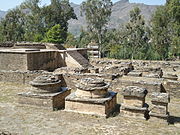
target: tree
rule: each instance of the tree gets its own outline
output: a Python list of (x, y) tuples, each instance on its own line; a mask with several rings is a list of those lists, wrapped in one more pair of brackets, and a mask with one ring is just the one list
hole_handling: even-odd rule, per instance
[(180, 56), (180, 50), (179, 46), (180, 42), (180, 1), (178, 0), (168, 0), (165, 6), (163, 6), (159, 7), (155, 13), (152, 18), (152, 38), (153, 44), (159, 55), (161, 59), (165, 60), (166, 59), (172, 57)]
[(178, 0), (169, 0), (166, 5), (167, 11), (169, 15), (170, 21), (169, 20), (169, 25), (167, 25), (171, 28), (169, 28), (171, 31), (171, 37), (170, 35), (171, 42), (169, 50), (169, 56), (172, 57), (180, 56), (180, 1)]
[(0, 23), (1, 27), (1, 32), (3, 36), (3, 41), (22, 41), (24, 38), (24, 34), (25, 32), (23, 27), (24, 25), (25, 18), (24, 17), (24, 13), (20, 10), (21, 9), (17, 7), (17, 8), (10, 10), (5, 17)]
[(39, 5), (41, 1), (39, 0), (26, 0), (25, 2), (21, 3), (20, 7), (22, 11), (26, 14), (25, 17), (25, 27), (24, 25), (25, 33), (25, 39), (23, 40), (30, 41), (41, 41), (41, 40), (45, 34), (45, 29), (43, 20), (44, 16), (42, 14), (42, 9)]
[(65, 47), (68, 48), (73, 47), (77, 47), (77, 43), (78, 44), (76, 39), (74, 35), (70, 33), (69, 32), (65, 43)]
[[(45, 26), (48, 30), (49, 29), (55, 25), (60, 24), (60, 25), (63, 29), (63, 30), (67, 32), (68, 28), (68, 21), (71, 19), (77, 19), (76, 14), (75, 16), (74, 10), (70, 5), (69, 0), (51, 0), (51, 4), (48, 6), (44, 7), (42, 12), (43, 12), (45, 24)], [(67, 37), (67, 34), (66, 35)]]
[(146, 46), (149, 39), (148, 39), (146, 30), (145, 21), (143, 17), (140, 13), (141, 13), (140, 9), (137, 7), (135, 8), (131, 11), (130, 12), (130, 21), (126, 24), (125, 29), (126, 27), (126, 35), (125, 39), (126, 41), (126, 45), (128, 48), (131, 54), (131, 59), (133, 59), (136, 53), (137, 55), (139, 51), (145, 48), (145, 46)]
[(84, 15), (85, 13), (87, 24), (88, 24), (88, 28), (92, 33), (97, 35), (98, 39), (99, 48), (102, 53), (102, 39), (104, 35), (104, 31), (106, 30), (106, 26), (109, 20), (111, 13), (112, 4), (111, 0), (87, 0), (81, 4), (81, 11)]
[(61, 28), (60, 24), (58, 24), (54, 26), (46, 33), (45, 41), (44, 39), (45, 42), (54, 43), (60, 44), (65, 42), (66, 38), (65, 39), (66, 33), (66, 31)]
[(163, 6), (161, 7), (159, 7), (155, 13), (152, 18), (152, 41), (156, 51), (157, 51), (160, 57), (160, 59), (166, 59), (168, 56), (169, 47), (170, 43), (170, 32), (168, 26), (168, 22), (170, 21), (168, 16), (166, 12), (166, 8)]
[(24, 2), (18, 7), (14, 9), (9, 11), (5, 17), (0, 23), (0, 34), (2, 34), (4, 39), (0, 39), (0, 40), (7, 41), (41, 41), (45, 36), (48, 31), (54, 26), (58, 24), (61, 26), (61, 30), (64, 34), (63, 37), (65, 41), (67, 37), (68, 24), (68, 20), (77, 18), (76, 17), (76, 16), (73, 9), (70, 5), (68, 0), (51, 0), (51, 4), (48, 6), (39, 7), (40, 1), (41, 0), (27, 0)]

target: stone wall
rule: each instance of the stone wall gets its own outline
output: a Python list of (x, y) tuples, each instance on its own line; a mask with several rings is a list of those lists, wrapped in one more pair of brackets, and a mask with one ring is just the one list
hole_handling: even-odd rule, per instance
[[(33, 80), (37, 77), (42, 75), (46, 75), (53, 74), (52, 72), (38, 71), (39, 72), (33, 71), (24, 72), (20, 71), (2, 71), (1, 69), (0, 74), (0, 82), (10, 82), (22, 84), (29, 84), (29, 82)], [(59, 79), (62, 81), (62, 86), (66, 86), (66, 84), (64, 79), (62, 75), (63, 74), (58, 74)]]
[(56, 68), (63, 67), (65, 66), (64, 62), (61, 56), (58, 52), (54, 51), (45, 51), (43, 52), (37, 52), (31, 53), (27, 53), (27, 64), (28, 62), (27, 67), (28, 67), (27, 69), (32, 71), (33, 70), (45, 70), (52, 71), (56, 69)]
[(19, 70), (26, 71), (27, 69), (27, 55), (25, 53), (11, 52), (0, 52), (0, 70), (8, 70), (6, 71), (13, 70)]

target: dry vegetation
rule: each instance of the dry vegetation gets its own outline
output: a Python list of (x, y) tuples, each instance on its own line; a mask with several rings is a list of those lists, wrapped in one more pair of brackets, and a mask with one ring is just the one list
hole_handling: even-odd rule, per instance
[[(15, 84), (9, 83), (0, 83), (0, 132), (5, 131), (13, 134), (28, 135), (77, 135), (81, 134), (92, 135), (122, 135), (120, 134), (127, 135), (153, 135), (151, 134), (158, 135), (180, 135), (180, 99), (172, 99), (170, 105), (169, 109), (174, 123), (169, 125), (160, 123), (157, 121), (153, 122), (122, 117), (119, 115), (114, 116), (116, 117), (111, 117), (107, 119), (102, 117), (91, 116), (73, 113), (62, 111), (52, 111), (44, 108), (40, 108), (31, 106), (23, 105), (17, 103), (17, 92), (28, 91), (28, 87), (24, 85)], [(147, 99), (148, 104), (149, 103), (150, 99)], [(119, 103), (122, 100), (118, 100)], [(121, 98), (121, 96), (118, 97)]]

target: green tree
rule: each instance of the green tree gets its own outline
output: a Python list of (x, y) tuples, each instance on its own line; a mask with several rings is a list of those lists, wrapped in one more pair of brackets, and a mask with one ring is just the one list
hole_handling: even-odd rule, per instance
[(45, 29), (43, 19), (44, 17), (42, 13), (42, 9), (39, 5), (41, 1), (39, 0), (26, 0), (25, 2), (21, 3), (20, 7), (22, 11), (26, 13), (25, 18), (25, 27), (24, 25), (25, 33), (25, 40), (28, 41), (41, 41), (45, 33)]
[(66, 38), (65, 39), (66, 35), (66, 31), (62, 28), (61, 28), (60, 24), (58, 24), (54, 26), (46, 33), (46, 36), (44, 40), (45, 42), (54, 43), (61, 44), (65, 42)]
[(21, 9), (17, 7), (17, 8), (10, 10), (5, 17), (0, 23), (1, 27), (1, 32), (3, 36), (3, 41), (22, 41), (24, 38), (24, 34), (25, 32), (23, 27), (24, 25), (25, 20), (24, 16), (25, 14), (20, 10)]
[[(77, 19), (76, 14), (75, 16), (74, 10), (70, 5), (69, 0), (51, 0), (51, 4), (48, 6), (44, 7), (42, 12), (44, 16), (45, 27), (48, 29), (49, 29), (55, 25), (60, 24), (60, 25), (64, 30), (65, 31), (67, 32), (68, 28), (68, 21), (71, 19)], [(67, 34), (66, 35), (67, 37)]]
[(166, 9), (164, 6), (160, 6), (162, 7), (159, 7), (155, 13), (152, 18), (152, 41), (155, 49), (158, 53), (160, 57), (160, 59), (166, 59), (168, 56), (169, 47), (170, 43), (170, 33), (168, 23), (170, 20), (167, 14)]
[(68, 34), (65, 44), (65, 47), (68, 48), (73, 47), (77, 47), (77, 43), (78, 45), (77, 40), (73, 34), (69, 33)]
[(180, 56), (180, 1), (178, 0), (169, 0), (166, 5), (167, 11), (169, 15), (169, 19), (170, 19), (168, 27), (169, 26), (170, 27), (171, 37), (170, 35), (171, 42), (169, 50), (169, 54), (171, 54), (168, 56), (173, 57)]
[(155, 13), (152, 18), (152, 33), (153, 44), (159, 55), (161, 59), (165, 59), (173, 57), (180, 56), (180, 49), (179, 47), (180, 41), (180, 1), (178, 0), (168, 0), (165, 6), (163, 6), (159, 7)]
[(107, 27), (106, 27), (110, 17), (111, 13), (112, 4), (111, 0), (87, 0), (81, 4), (81, 10), (82, 14), (85, 14), (86, 19), (88, 26), (88, 28), (92, 33), (97, 35), (98, 39), (99, 48), (102, 53), (102, 40), (104, 36), (104, 31), (105, 31)]
[(136, 56), (138, 56), (138, 54), (140, 51), (141, 50), (145, 49), (145, 46), (149, 45), (148, 44), (148, 40), (149, 40), (147, 35), (148, 35), (147, 31), (146, 30), (145, 21), (143, 17), (140, 13), (141, 13), (141, 10), (137, 7), (135, 8), (131, 11), (130, 12), (130, 21), (126, 24), (125, 28), (126, 26), (126, 35), (125, 40), (127, 40), (123, 42), (125, 42), (127, 47), (128, 47), (129, 51), (131, 54), (131, 59), (134, 59), (136, 53)]

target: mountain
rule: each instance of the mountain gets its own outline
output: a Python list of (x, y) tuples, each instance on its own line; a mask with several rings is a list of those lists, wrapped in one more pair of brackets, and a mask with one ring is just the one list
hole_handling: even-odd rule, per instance
[[(130, 3), (129, 0), (121, 0), (113, 4), (112, 11), (112, 16), (111, 14), (109, 25), (108, 23), (109, 28), (117, 28), (124, 23), (126, 23), (129, 19), (129, 13), (134, 7), (138, 7), (140, 8), (142, 12), (141, 12), (147, 22), (150, 20), (151, 16), (154, 12), (158, 6), (154, 5), (148, 5), (137, 3)], [(73, 20), (72, 18), (69, 22), (69, 32), (73, 33), (75, 35), (79, 35), (80, 31), (82, 28), (86, 28), (86, 21), (84, 15), (83, 18), (80, 14), (80, 5), (72, 3), (71, 4), (71, 5), (74, 9), (74, 11), (78, 18), (78, 20)], [(5, 16), (6, 12), (4, 11), (0, 11), (0, 19)]]
[[(117, 28), (121, 25), (127, 22), (128, 22), (129, 18), (129, 12), (135, 7), (139, 7), (142, 12), (140, 13), (146, 18), (144, 19), (148, 22), (150, 20), (151, 16), (155, 11), (158, 6), (154, 5), (148, 5), (137, 3), (130, 3), (129, 0), (122, 0), (115, 3), (114, 4), (112, 8), (112, 13), (111, 15), (109, 25), (108, 23), (109, 28)], [(78, 20), (70, 20), (69, 23), (69, 31), (76, 35), (78, 35), (79, 34), (81, 29), (86, 27), (86, 24), (85, 17), (82, 17), (80, 14), (80, 5), (79, 5), (72, 3), (71, 4), (72, 8), (73, 7), (76, 14), (78, 18)]]
[(4, 17), (6, 13), (5, 11), (1, 11), (0, 9), (0, 19)]

